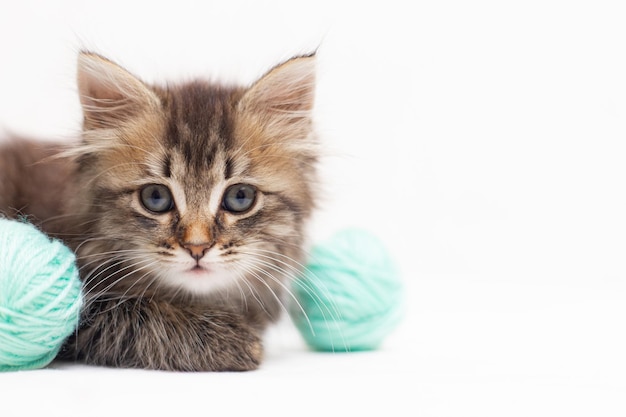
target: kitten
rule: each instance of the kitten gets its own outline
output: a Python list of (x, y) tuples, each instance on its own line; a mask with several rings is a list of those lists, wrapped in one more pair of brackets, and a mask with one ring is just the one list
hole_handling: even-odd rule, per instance
[(315, 80), (315, 55), (297, 56), (275, 67), (248, 88), (197, 81), (164, 87), (147, 85), (120, 66), (97, 54), (82, 52), (78, 59), (78, 86), (84, 117), (82, 139), (67, 150), (64, 145), (12, 140), (0, 148), (0, 211), (11, 218), (26, 215), (47, 233), (63, 240), (76, 252), (87, 301), (81, 326), (63, 347), (60, 358), (107, 366), (186, 371), (255, 370), (262, 360), (262, 330), (281, 314), (284, 293), (303, 262), (304, 228), (314, 206), (316, 140), (311, 121)]

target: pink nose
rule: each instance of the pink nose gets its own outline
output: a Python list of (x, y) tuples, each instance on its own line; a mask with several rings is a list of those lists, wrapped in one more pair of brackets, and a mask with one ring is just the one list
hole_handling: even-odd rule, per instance
[(209, 249), (210, 249), (211, 245), (207, 243), (207, 244), (201, 243), (203, 244), (182, 244), (182, 245), (189, 253), (191, 257), (198, 261), (204, 256)]

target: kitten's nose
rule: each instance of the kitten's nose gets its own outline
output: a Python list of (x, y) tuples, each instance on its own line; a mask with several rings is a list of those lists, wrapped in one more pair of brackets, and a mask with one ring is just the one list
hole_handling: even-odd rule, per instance
[(206, 253), (210, 248), (211, 246), (209, 243), (195, 244), (187, 243), (189, 244), (182, 244), (182, 245), (196, 261), (199, 261)]

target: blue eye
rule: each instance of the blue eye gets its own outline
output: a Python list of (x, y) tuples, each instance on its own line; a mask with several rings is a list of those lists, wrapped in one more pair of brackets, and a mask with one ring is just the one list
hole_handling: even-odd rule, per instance
[(226, 191), (223, 198), (223, 207), (227, 210), (234, 213), (241, 213), (250, 209), (253, 205), (256, 199), (256, 190), (253, 186), (244, 184), (237, 184), (229, 187)]
[(141, 191), (140, 194), (141, 201), (144, 207), (148, 210), (155, 213), (164, 213), (173, 209), (174, 205), (172, 196), (170, 191), (167, 186), (156, 184), (146, 185)]

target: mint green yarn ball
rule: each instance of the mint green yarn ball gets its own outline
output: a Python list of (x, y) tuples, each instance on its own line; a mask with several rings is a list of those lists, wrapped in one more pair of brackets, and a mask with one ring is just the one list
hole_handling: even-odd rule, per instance
[(68, 248), (59, 241), (50, 239), (32, 225), (13, 220), (0, 218), (0, 371), (14, 371), (40, 368), (49, 364), (56, 356), (64, 341), (77, 327), (82, 300), (81, 287), (74, 255)]
[(291, 310), (293, 320), (307, 344), (314, 350), (335, 352), (372, 350), (378, 348), (386, 337), (396, 326), (402, 318), (403, 308), (403, 286), (395, 265), (385, 246), (377, 237), (368, 232), (358, 229), (346, 229), (337, 233), (325, 244), (314, 246), (304, 275), (293, 283), (293, 292), (298, 302), (294, 304)]

